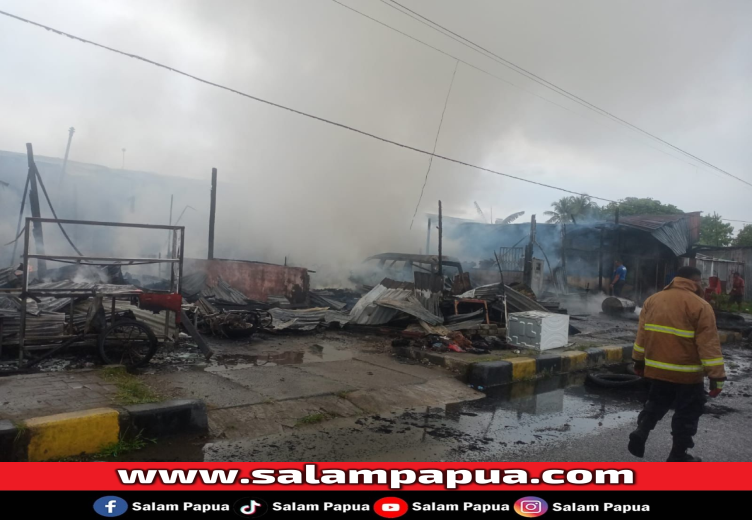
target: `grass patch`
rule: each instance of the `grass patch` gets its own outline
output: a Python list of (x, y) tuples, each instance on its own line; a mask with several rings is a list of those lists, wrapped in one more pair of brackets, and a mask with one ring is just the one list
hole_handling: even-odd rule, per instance
[(118, 442), (112, 445), (106, 447), (97, 454), (96, 456), (100, 458), (115, 458), (123, 454), (140, 450), (146, 447), (147, 445), (157, 443), (156, 439), (149, 439), (145, 438), (139, 433), (135, 438), (129, 439), (125, 439), (121, 436)]
[(16, 435), (14, 439), (14, 443), (16, 443), (23, 439), (28, 429), (27, 424), (23, 421), (19, 421), (14, 423), (15, 428), (16, 427), (17, 431)]
[(117, 387), (117, 392), (114, 399), (120, 404), (125, 405), (143, 404), (158, 402), (162, 399), (158, 394), (145, 384), (137, 377), (129, 373), (122, 367), (108, 367), (103, 370), (102, 377), (104, 380), (113, 384)]
[(347, 391), (341, 391), (336, 393), (335, 396), (342, 399), (347, 399), (347, 397), (354, 391), (350, 390), (345, 390)]
[(301, 426), (317, 424), (328, 420), (332, 417), (325, 413), (316, 413), (314, 414), (310, 414), (297, 420), (296, 426)]

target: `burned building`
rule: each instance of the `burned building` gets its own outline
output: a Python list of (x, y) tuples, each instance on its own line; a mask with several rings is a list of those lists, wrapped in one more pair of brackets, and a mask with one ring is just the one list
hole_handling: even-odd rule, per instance
[(445, 237), (451, 246), (450, 253), (475, 264), (465, 268), (469, 273), (484, 276), (495, 271), (498, 277), (495, 255), (505, 259), (501, 263), (507, 270), (516, 265), (524, 281), (532, 286), (536, 276), (541, 275), (543, 289), (557, 293), (574, 291), (608, 291), (614, 262), (617, 258), (623, 261), (628, 271), (624, 295), (639, 302), (663, 288), (684, 261), (682, 257), (691, 252), (699, 237), (700, 212), (675, 215), (642, 215), (621, 217), (618, 222), (598, 221), (575, 224), (489, 224), (474, 222), (451, 223), (445, 226)]

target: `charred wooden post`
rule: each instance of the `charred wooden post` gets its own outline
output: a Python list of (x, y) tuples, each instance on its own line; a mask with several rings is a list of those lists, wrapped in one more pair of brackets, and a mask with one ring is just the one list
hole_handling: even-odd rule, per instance
[(216, 204), (217, 184), (217, 169), (213, 167), (212, 172), (211, 199), (210, 211), (209, 234), (208, 255), (208, 259), (210, 260), (214, 259), (214, 247), (215, 225)]
[(59, 184), (59, 189), (62, 185), (63, 179), (65, 178), (67, 165), (72, 139), (75, 132), (75, 128), (70, 126), (69, 131), (69, 135), (68, 139), (64, 158), (61, 170), (61, 174)]
[(28, 262), (30, 258), (28, 254), (30, 241), (30, 231), (31, 223), (29, 218), (27, 218), (24, 230), (23, 270), (22, 281), (21, 301), (19, 333), (19, 340), (18, 363), (19, 369), (23, 362), (25, 351), (26, 328), (27, 300), (29, 266)]
[[(26, 143), (27, 150), (29, 187), (29, 195), (31, 212), (33, 217), (37, 218), (41, 217), (41, 213), (39, 201), (39, 196), (37, 184), (37, 171), (34, 159), (32, 143)], [(44, 255), (44, 243), (42, 226), (42, 222), (34, 221), (33, 226), (33, 231), (37, 254)], [(42, 278), (46, 271), (46, 261), (38, 258), (37, 265), (37, 269), (39, 273), (39, 277)], [(28, 264), (24, 265), (28, 270)]]

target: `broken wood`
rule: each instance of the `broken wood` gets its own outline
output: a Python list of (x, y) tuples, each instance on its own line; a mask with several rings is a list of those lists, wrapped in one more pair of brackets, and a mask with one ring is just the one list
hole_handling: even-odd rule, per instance
[(213, 356), (213, 352), (204, 339), (196, 329), (184, 310), (181, 310), (181, 323), (202, 352), (208, 361)]

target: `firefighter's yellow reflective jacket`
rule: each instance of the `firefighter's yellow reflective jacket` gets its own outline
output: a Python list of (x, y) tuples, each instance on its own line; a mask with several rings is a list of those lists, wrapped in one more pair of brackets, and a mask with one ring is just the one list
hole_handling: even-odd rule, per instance
[(645, 377), (682, 384), (702, 383), (705, 376), (715, 379), (725, 379), (724, 363), (713, 308), (697, 294), (699, 286), (691, 280), (684, 278), (677, 278), (662, 291), (652, 296), (645, 301), (640, 317), (639, 328), (633, 351), (633, 360), (645, 362)]

